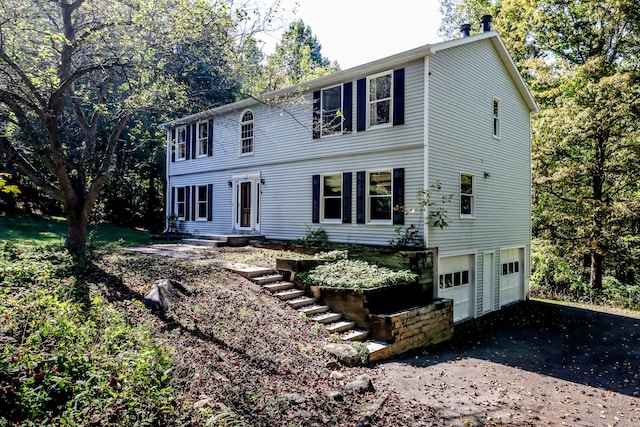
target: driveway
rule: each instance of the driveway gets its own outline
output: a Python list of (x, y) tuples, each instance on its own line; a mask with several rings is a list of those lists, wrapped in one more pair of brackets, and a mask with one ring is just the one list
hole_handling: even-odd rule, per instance
[(640, 314), (633, 314), (599, 311), (532, 301), (511, 305), (498, 312), (456, 325), (454, 340), (405, 357), (379, 364), (377, 373), (400, 393), (405, 400), (428, 404), (439, 411), (439, 423), (446, 425), (507, 425), (536, 426), (540, 425), (601, 426), (640, 426)]

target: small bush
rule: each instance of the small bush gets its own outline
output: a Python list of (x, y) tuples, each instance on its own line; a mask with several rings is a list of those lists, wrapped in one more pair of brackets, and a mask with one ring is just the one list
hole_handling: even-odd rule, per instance
[(316, 267), (308, 272), (300, 273), (298, 277), (303, 282), (310, 285), (349, 288), (373, 288), (413, 282), (419, 277), (415, 274), (405, 270), (399, 271), (395, 271), (384, 267), (380, 267), (360, 260), (348, 260), (342, 259), (335, 262), (323, 264)]

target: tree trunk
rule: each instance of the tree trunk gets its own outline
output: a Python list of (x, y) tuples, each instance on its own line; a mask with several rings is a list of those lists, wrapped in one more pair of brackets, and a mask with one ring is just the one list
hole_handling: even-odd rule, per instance
[(71, 254), (83, 256), (86, 251), (86, 242), (88, 219), (88, 212), (86, 212), (82, 203), (76, 202), (76, 206), (69, 206), (66, 208), (67, 232), (65, 247)]
[(591, 260), (590, 285), (593, 289), (598, 291), (602, 290), (603, 286), (602, 282), (603, 278), (603, 264), (604, 256), (594, 251), (591, 254)]

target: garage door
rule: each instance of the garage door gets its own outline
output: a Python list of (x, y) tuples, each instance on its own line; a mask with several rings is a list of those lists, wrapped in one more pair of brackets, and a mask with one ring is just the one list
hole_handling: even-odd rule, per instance
[(500, 306), (508, 304), (522, 299), (524, 284), (524, 248), (513, 249), (501, 250), (500, 255)]
[(438, 289), (438, 297), (452, 299), (454, 303), (454, 322), (460, 321), (471, 317), (471, 297), (474, 286), (474, 275), (475, 255), (462, 255), (463, 256), (440, 257), (438, 267), (439, 276)]

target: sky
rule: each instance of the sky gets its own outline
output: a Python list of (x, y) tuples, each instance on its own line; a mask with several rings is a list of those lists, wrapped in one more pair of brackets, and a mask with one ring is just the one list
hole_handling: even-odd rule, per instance
[[(441, 18), (438, 10), (439, 0), (282, 0), (282, 4), (289, 11), (298, 3), (296, 15), (291, 14), (290, 22), (300, 17), (316, 36), (322, 47), (322, 55), (333, 61), (337, 61), (342, 69), (346, 69), (421, 46), (439, 41), (437, 34)], [(264, 38), (266, 51), (271, 54), (274, 45), (280, 40), (281, 32)]]

